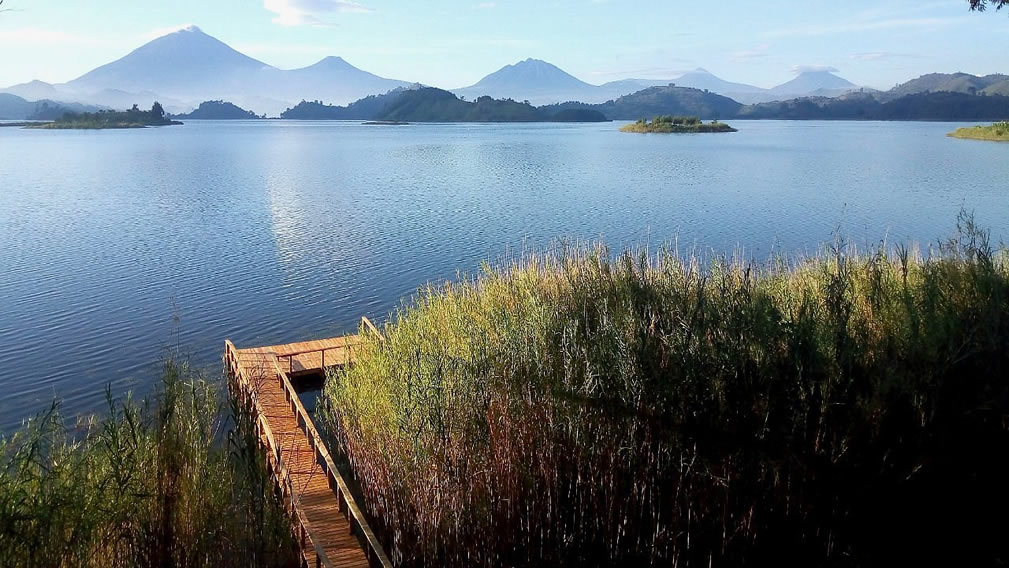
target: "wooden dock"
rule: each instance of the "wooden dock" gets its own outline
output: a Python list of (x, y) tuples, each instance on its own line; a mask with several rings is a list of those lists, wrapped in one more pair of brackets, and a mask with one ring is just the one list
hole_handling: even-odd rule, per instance
[[(308, 567), (392, 567), (389, 560), (353, 498), (291, 382), (293, 376), (324, 371), (328, 367), (352, 364), (355, 346), (361, 344), (361, 338), (355, 335), (293, 344), (238, 349), (229, 341), (225, 341), (225, 361), (231, 390), (252, 412), (256, 430), (278, 489), (282, 493), (296, 539), (300, 545), (302, 565)], [(366, 332), (379, 334), (369, 320), (362, 318)]]

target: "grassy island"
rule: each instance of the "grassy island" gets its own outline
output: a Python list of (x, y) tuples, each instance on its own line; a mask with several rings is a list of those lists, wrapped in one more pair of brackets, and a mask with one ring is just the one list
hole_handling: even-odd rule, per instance
[(719, 122), (716, 120), (706, 124), (697, 117), (689, 117), (664, 115), (656, 117), (650, 122), (645, 119), (640, 119), (636, 122), (625, 126), (619, 129), (623, 132), (642, 133), (710, 133), (737, 132), (737, 130), (724, 123)]
[(948, 134), (948, 136), (956, 138), (995, 141), (1004, 141), (1009, 142), (1009, 121), (1000, 121), (988, 126), (977, 125), (979, 126), (959, 128), (955, 131)]
[(371, 340), (360, 348), (356, 366), (330, 376), (320, 403), (320, 421), (349, 459), (363, 489), (373, 528), (386, 534), (385, 549), (405, 566), (762, 566), (995, 565), (1005, 558), (1009, 418), (1009, 250), (993, 250), (968, 224), (968, 230), (925, 257), (904, 249), (856, 255), (828, 251), (818, 258), (760, 266), (723, 259), (706, 264), (668, 251), (612, 256), (604, 247), (530, 256), (469, 281), (425, 288), (386, 325), (384, 341)]
[(67, 113), (54, 121), (27, 125), (26, 128), (39, 129), (117, 129), (144, 128), (152, 126), (180, 125), (184, 123), (166, 118), (164, 110), (159, 103), (155, 102), (150, 110), (146, 111), (140, 110), (137, 105), (126, 111), (105, 111), (78, 113)]

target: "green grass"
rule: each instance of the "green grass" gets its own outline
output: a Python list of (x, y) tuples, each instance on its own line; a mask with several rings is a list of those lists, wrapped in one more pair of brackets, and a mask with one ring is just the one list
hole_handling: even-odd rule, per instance
[[(56, 404), (49, 411), (28, 422), (19, 432), (0, 440), (0, 566), (148, 567), (153, 566), (289, 566), (295, 563), (289, 525), (269, 478), (249, 423), (249, 414), (236, 406), (226, 406), (212, 385), (193, 375), (185, 366), (167, 361), (159, 395), (141, 403), (111, 400), (105, 417), (86, 419), (68, 430)], [(238, 427), (224, 431), (225, 423)]]
[(1009, 141), (1009, 121), (1000, 121), (988, 126), (984, 126), (980, 125), (972, 127), (964, 127), (948, 134), (948, 136), (965, 139), (971, 139), (995, 141)]
[(697, 117), (688, 117), (663, 115), (655, 117), (651, 122), (641, 118), (637, 122), (626, 125), (621, 128), (621, 132), (642, 133), (713, 133), (736, 132), (737, 130), (724, 123), (716, 121), (705, 124)]
[(424, 288), (386, 324), (386, 341), (365, 343), (355, 366), (330, 376), (320, 403), (320, 421), (350, 462), (365, 494), (365, 504), (391, 556), (402, 566), (816, 565), (998, 565), (1007, 561), (1009, 446), (1009, 252), (988, 246), (987, 236), (964, 217), (959, 235), (924, 256), (905, 249), (858, 255), (832, 249), (813, 259), (760, 266), (723, 258), (706, 264), (668, 251), (612, 255), (602, 247), (533, 254), (464, 282)]

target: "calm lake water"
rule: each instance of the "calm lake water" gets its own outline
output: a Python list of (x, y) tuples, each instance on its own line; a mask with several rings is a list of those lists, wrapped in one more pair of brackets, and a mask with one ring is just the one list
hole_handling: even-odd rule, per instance
[(0, 128), (0, 432), (9, 430), (59, 396), (70, 414), (103, 409), (105, 384), (115, 392), (150, 393), (165, 348), (179, 348), (210, 373), (220, 373), (219, 359), (225, 337), (241, 346), (286, 342), (353, 332), (362, 314), (380, 321), (420, 285), (475, 271), (483, 259), (498, 259), (560, 239), (603, 240), (615, 248), (677, 239), (681, 249), (722, 252), (743, 248), (748, 256), (764, 260), (770, 252), (803, 253), (832, 240), (836, 230), (853, 243), (933, 242), (950, 234), (960, 208), (972, 209), (997, 240), (1009, 237), (1009, 145), (948, 139), (944, 134), (958, 125), (930, 123), (738, 122), (739, 134), (676, 136), (620, 134), (619, 123), (584, 125), (421, 125), (377, 128), (356, 123), (192, 122), (181, 127), (120, 131), (40, 131)]

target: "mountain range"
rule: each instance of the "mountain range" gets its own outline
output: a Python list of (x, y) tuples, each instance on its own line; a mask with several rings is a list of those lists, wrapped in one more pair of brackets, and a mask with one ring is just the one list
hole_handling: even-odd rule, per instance
[[(94, 69), (66, 83), (51, 84), (36, 80), (0, 90), (30, 101), (43, 100), (73, 102), (116, 108), (127, 108), (135, 104), (146, 107), (158, 99), (169, 112), (187, 112), (205, 100), (225, 100), (273, 116), (303, 100), (318, 100), (340, 105), (409, 85), (406, 81), (381, 77), (355, 67), (340, 57), (327, 57), (308, 67), (284, 70), (243, 54), (194, 26), (189, 26), (148, 42), (119, 59)], [(793, 83), (801, 87), (794, 90), (767, 89), (723, 80), (701, 68), (668, 80), (644, 79), (624, 79), (596, 85), (585, 82), (546, 61), (528, 59), (495, 71), (473, 85), (453, 90), (456, 95), (471, 99), (486, 96), (526, 101), (539, 105), (569, 101), (600, 103), (647, 88), (671, 84), (707, 90), (749, 102), (779, 98), (783, 95), (803, 96), (822, 86), (810, 77), (799, 76)], [(850, 83), (832, 75), (836, 82)]]
[[(256, 113), (277, 116), (300, 101), (311, 100), (342, 106), (369, 96), (412, 86), (405, 81), (381, 77), (358, 68), (339, 57), (329, 56), (305, 68), (283, 70), (241, 53), (192, 25), (148, 42), (119, 59), (62, 84), (51, 84), (36, 80), (0, 90), (28, 101), (46, 101), (50, 114), (60, 104), (71, 111), (86, 108), (128, 108), (134, 104), (145, 107), (157, 100), (171, 113), (185, 113), (197, 107), (201, 101), (227, 100)], [(862, 88), (828, 70), (804, 70), (790, 81), (769, 89), (725, 80), (701, 68), (667, 79), (622, 79), (598, 85), (588, 83), (547, 62), (530, 58), (499, 69), (472, 85), (451, 91), (463, 99), (474, 100), (483, 96), (527, 102), (539, 106), (575, 101), (586, 104), (602, 104), (646, 89), (671, 86), (692, 88), (724, 96), (744, 105), (809, 97), (837, 97), (851, 92), (870, 93), (883, 102), (912, 94), (938, 92), (990, 95), (1009, 95), (1009, 76), (997, 74), (980, 77), (964, 73), (924, 75), (885, 92)], [(14, 115), (33, 108), (9, 100), (7, 106)]]

